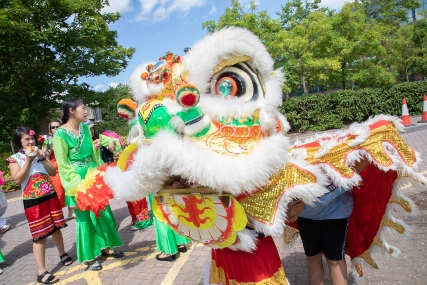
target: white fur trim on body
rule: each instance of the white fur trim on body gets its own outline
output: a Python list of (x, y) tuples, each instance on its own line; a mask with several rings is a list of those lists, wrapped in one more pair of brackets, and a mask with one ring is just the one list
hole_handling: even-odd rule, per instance
[(118, 169), (107, 168), (104, 179), (114, 192), (116, 197), (129, 201), (139, 200), (151, 193), (155, 193), (161, 189), (165, 181), (171, 176), (179, 176), (192, 183), (211, 188), (219, 192), (226, 192), (236, 195), (252, 191), (267, 184), (270, 178), (274, 174), (286, 164), (287, 158), (288, 140), (285, 136), (278, 134), (269, 137), (263, 138), (250, 154), (239, 157), (235, 157), (219, 154), (207, 148), (203, 148), (190, 139), (182, 139), (168, 131), (160, 131), (151, 141), (150, 145), (140, 145), (130, 169), (124, 172)]

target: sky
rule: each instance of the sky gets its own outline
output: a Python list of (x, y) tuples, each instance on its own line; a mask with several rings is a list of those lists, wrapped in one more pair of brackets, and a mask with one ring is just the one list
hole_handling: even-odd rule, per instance
[[(136, 50), (133, 56), (128, 62), (128, 67), (115, 77), (102, 76), (87, 78), (82, 78), (78, 81), (88, 83), (96, 91), (104, 91), (110, 86), (114, 87), (121, 83), (128, 83), (131, 73), (141, 64), (150, 61), (156, 61), (168, 51), (182, 56), (184, 48), (191, 46), (206, 35), (207, 31), (202, 29), (202, 23), (211, 20), (217, 21), (224, 12), (226, 8), (231, 6), (231, 0), (109, 0), (109, 6), (104, 8), (103, 12), (118, 12), (122, 15), (118, 21), (110, 25), (110, 29), (118, 32), (118, 43), (127, 48), (134, 47)], [(287, 1), (271, 0), (257, 0), (258, 11), (267, 10), (271, 17), (276, 18), (276, 14)], [(321, 5), (338, 10), (342, 7), (344, 0), (322, 0)], [(240, 0), (239, 2), (246, 7), (250, 4), (250, 0)]]

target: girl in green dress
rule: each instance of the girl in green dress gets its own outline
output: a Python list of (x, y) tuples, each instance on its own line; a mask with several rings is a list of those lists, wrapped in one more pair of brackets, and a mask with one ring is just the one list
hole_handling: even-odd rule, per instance
[[(161, 222), (153, 215), (153, 220), (155, 232), (157, 251), (161, 252), (155, 256), (158, 261), (176, 261), (176, 253), (181, 252), (187, 252), (186, 244), (191, 243), (191, 240), (184, 236), (178, 234), (174, 231), (167, 225)], [(150, 193), (148, 197), (150, 205), (150, 209), (152, 207), (153, 196)]]
[[(65, 190), (65, 198), (66, 206), (75, 207), (76, 203), (75, 195), (78, 186), (85, 177), (89, 168), (95, 168), (100, 165), (100, 144), (99, 140), (92, 140), (91, 133), (87, 125), (85, 124), (87, 115), (83, 101), (79, 98), (69, 98), (63, 102), (62, 107), (63, 114), (61, 119), (64, 124), (57, 130), (54, 136), (54, 150), (62, 184)], [(76, 222), (76, 243), (78, 262), (87, 262), (90, 266), (90, 270), (101, 270), (102, 266), (96, 259), (99, 255), (119, 258), (123, 256), (123, 252), (117, 251), (109, 251), (114, 247), (123, 245), (117, 231), (115, 219), (109, 205), (107, 205), (104, 211), (99, 212), (101, 217), (97, 218), (92, 211), (82, 211), (76, 208), (75, 210)]]
[[(4, 262), (5, 260), (5, 259), (1, 251), (0, 252), (0, 263)], [(3, 270), (1, 267), (0, 269), (0, 274), (4, 273), (3, 272)]]

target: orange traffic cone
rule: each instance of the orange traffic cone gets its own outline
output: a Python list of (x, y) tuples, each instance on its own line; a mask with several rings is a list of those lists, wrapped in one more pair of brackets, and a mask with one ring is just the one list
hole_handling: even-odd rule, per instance
[(416, 122), (418, 123), (427, 123), (427, 95), (424, 95), (423, 109), (421, 121)]
[(409, 114), (407, 105), (406, 98), (403, 98), (402, 105), (402, 115), (401, 120), (402, 118), (402, 123), (406, 128), (406, 126), (410, 126), (415, 125), (411, 123), (411, 120)]

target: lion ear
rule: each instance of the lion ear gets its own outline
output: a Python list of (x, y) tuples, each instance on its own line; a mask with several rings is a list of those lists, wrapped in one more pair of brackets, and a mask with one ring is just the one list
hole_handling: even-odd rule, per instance
[(127, 98), (120, 100), (117, 105), (117, 110), (119, 115), (124, 118), (128, 120), (129, 120), (135, 117), (135, 115), (137, 107), (137, 103), (131, 99), (130, 98)]

